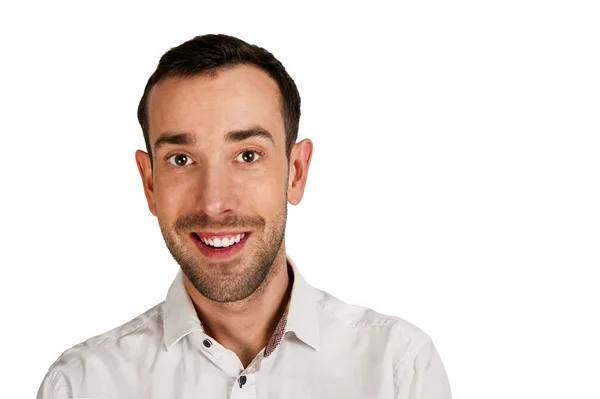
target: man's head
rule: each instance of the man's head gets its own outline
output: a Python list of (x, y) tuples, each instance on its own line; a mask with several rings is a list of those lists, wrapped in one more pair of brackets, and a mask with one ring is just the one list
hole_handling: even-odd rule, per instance
[(196, 37), (168, 51), (161, 57), (157, 68), (148, 81), (138, 107), (138, 120), (142, 129), (148, 153), (152, 164), (152, 148), (149, 135), (148, 97), (152, 89), (159, 81), (172, 77), (194, 77), (198, 75), (214, 76), (220, 70), (234, 67), (240, 65), (252, 65), (261, 69), (275, 80), (280, 92), (280, 104), (282, 117), (284, 122), (286, 139), (286, 152), (288, 157), (297, 138), (299, 125), (301, 99), (295, 83), (283, 66), (271, 53), (264, 49), (255, 45), (251, 45), (235, 37), (220, 34), (216, 35), (211, 34)]
[(266, 50), (226, 35), (207, 35), (195, 38), (165, 53), (146, 87), (138, 109), (138, 117), (143, 130), (148, 154), (138, 149), (136, 157), (150, 211), (155, 215), (168, 248), (190, 281), (201, 294), (216, 302), (231, 302), (246, 298), (259, 288), (269, 273), (274, 262), (285, 258), (284, 236), (288, 203), (297, 204), (302, 198), (312, 151), (310, 139), (296, 143), (300, 113), (300, 97), (293, 81), (281, 64)]

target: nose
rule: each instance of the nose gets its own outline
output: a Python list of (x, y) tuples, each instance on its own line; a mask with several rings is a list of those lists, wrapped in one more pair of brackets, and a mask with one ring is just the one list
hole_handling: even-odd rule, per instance
[(225, 214), (234, 210), (236, 202), (236, 195), (231, 174), (226, 167), (222, 167), (217, 165), (206, 165), (201, 174), (200, 180), (197, 189), (198, 208), (210, 217), (217, 219)]

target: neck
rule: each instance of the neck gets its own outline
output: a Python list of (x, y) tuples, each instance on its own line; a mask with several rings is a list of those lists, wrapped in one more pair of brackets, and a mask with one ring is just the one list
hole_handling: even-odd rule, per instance
[(188, 279), (184, 275), (184, 284), (193, 303), (204, 330), (206, 334), (213, 338), (226, 348), (235, 352), (245, 367), (268, 342), (284, 312), (290, 298), (292, 286), (287, 269), (287, 261), (285, 255), (285, 247), (283, 243), (267, 276), (259, 288), (248, 297), (240, 301), (225, 303), (216, 303), (203, 296), (196, 290)]

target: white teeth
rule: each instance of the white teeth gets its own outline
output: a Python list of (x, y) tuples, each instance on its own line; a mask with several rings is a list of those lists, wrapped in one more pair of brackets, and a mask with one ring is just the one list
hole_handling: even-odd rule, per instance
[(219, 248), (222, 247), (228, 247), (235, 244), (240, 242), (245, 236), (245, 232), (234, 237), (228, 238), (227, 237), (222, 239), (218, 238), (211, 239), (199, 238), (203, 243), (210, 246)]

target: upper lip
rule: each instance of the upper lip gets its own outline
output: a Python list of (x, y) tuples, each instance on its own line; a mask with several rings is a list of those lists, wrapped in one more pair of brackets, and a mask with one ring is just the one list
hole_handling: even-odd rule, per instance
[(230, 236), (234, 236), (240, 234), (245, 234), (243, 233), (249, 234), (249, 231), (194, 231), (193, 233), (197, 234), (198, 236), (207, 237), (213, 237)]

